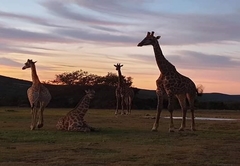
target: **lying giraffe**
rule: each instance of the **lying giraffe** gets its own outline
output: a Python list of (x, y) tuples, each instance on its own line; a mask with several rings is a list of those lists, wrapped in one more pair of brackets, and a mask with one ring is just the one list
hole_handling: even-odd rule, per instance
[(121, 73), (121, 68), (123, 65), (122, 66), (119, 62), (118, 64), (114, 65), (115, 66), (117, 71), (118, 71), (118, 85), (116, 89), (116, 99), (117, 99), (115, 115), (119, 113), (118, 112), (119, 101), (121, 98), (122, 114), (125, 114), (124, 107), (124, 102), (127, 108), (127, 114), (131, 114), (131, 110), (132, 102), (134, 96), (134, 92), (131, 87), (130, 87), (123, 82), (123, 77)]
[(91, 99), (94, 97), (95, 93), (95, 91), (93, 90), (85, 90), (86, 94), (80, 101), (74, 109), (67, 113), (67, 115), (59, 119), (56, 126), (57, 130), (75, 131), (82, 132), (86, 132), (95, 131), (95, 128), (91, 127), (84, 121), (84, 117), (86, 113), (88, 110)]
[[(43, 127), (43, 112), (45, 107), (47, 106), (51, 99), (51, 96), (47, 88), (43, 86), (39, 79), (36, 70), (36, 65), (35, 67), (36, 60), (34, 63), (32, 60), (28, 59), (24, 66), (23, 65), (22, 70), (24, 70), (28, 68), (31, 68), (32, 78), (32, 86), (27, 90), (27, 94), (30, 104), (31, 108), (32, 120), (30, 128), (32, 130), (34, 130), (36, 126), (37, 121), (38, 119), (38, 122), (37, 127), (39, 128)], [(38, 106), (40, 107), (39, 110), (40, 108), (39, 118), (37, 118), (38, 114)]]
[(173, 104), (172, 106), (173, 97), (176, 96), (180, 104), (182, 111), (182, 122), (179, 131), (184, 131), (186, 124), (186, 115), (187, 111), (186, 102), (186, 98), (187, 98), (190, 106), (192, 122), (191, 125), (191, 130), (195, 130), (194, 111), (194, 101), (196, 95), (201, 95), (203, 91), (195, 86), (194, 82), (189, 78), (180, 74), (176, 69), (174, 65), (173, 65), (165, 58), (159, 45), (158, 40), (161, 36), (154, 36), (154, 32), (148, 32), (146, 37), (137, 45), (139, 46), (152, 45), (154, 50), (156, 62), (161, 73), (159, 77), (156, 81), (157, 88), (156, 93), (158, 98), (157, 113), (156, 119), (152, 129), (152, 131), (157, 131), (158, 126), (159, 124), (159, 120), (162, 109), (163, 95), (166, 91), (168, 98), (168, 109), (170, 113), (170, 124), (169, 131), (172, 132), (174, 131), (173, 116)]

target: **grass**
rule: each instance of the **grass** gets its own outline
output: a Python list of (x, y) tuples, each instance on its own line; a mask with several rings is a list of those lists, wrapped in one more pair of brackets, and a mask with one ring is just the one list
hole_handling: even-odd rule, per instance
[[(103, 165), (116, 166), (121, 165), (133, 165), (142, 166), (147, 165), (151, 166), (164, 165), (212, 165), (232, 165), (240, 165), (240, 121), (196, 121), (197, 131), (193, 132), (189, 130), (191, 121), (187, 119), (187, 130), (182, 132), (177, 131), (173, 133), (168, 133), (169, 119), (161, 119), (158, 132), (150, 132), (154, 119), (143, 118), (147, 114), (154, 116), (155, 110), (147, 111), (133, 110), (131, 115), (122, 115), (114, 116), (114, 110), (89, 110), (85, 119), (91, 126), (99, 128), (99, 132), (86, 133), (68, 132), (63, 132), (55, 130), (55, 125), (58, 119), (67, 113), (71, 109), (59, 109), (47, 108), (44, 113), (45, 123), (43, 128), (35, 131), (30, 131), (30, 108), (0, 107), (0, 165), (9, 166), (22, 165), (26, 166), (35, 165), (64, 165), (68, 166), (77, 165), (90, 165), (94, 166)], [(240, 111), (216, 110), (196, 110), (196, 116), (201, 117), (233, 118), (240, 119)], [(181, 120), (174, 120), (175, 127), (180, 127)], [(181, 111), (175, 111), (173, 116), (181, 116)], [(164, 110), (162, 116), (168, 116), (168, 112)]]

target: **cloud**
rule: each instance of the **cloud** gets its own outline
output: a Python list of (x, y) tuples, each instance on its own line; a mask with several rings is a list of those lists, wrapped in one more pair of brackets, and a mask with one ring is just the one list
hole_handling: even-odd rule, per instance
[[(44, 51), (56, 51), (58, 50), (45, 48), (40, 47), (28, 46), (14, 45), (8, 44), (4, 44), (0, 43), (0, 53), (3, 54), (13, 53), (22, 54), (30, 55), (47, 56), (60, 56), (54, 53), (46, 52), (41, 52)], [(31, 49), (35, 50), (36, 51), (31, 51)]]
[(34, 42), (35, 43), (46, 43), (50, 42), (55, 43), (70, 43), (77, 42), (76, 40), (70, 39), (65, 38), (57, 36), (58, 35), (44, 33), (34, 32), (27, 31), (15, 28), (8, 28), (0, 27), (0, 35), (1, 37), (0, 42), (6, 42), (6, 41), (14, 43), (20, 43), (25, 42), (30, 43)]
[(80, 39), (88, 43), (97, 42), (111, 43), (111, 45), (129, 43), (135, 44), (137, 38), (141, 39), (147, 31), (155, 31), (157, 35), (164, 37), (162, 44), (167, 45), (182, 45), (217, 42), (228, 41), (240, 41), (240, 19), (239, 21), (240, 12), (236, 10), (230, 13), (204, 13), (187, 13), (173, 12), (165, 10), (153, 10), (147, 7), (150, 3), (158, 5), (157, 1), (152, 1), (150, 2), (145, 0), (139, 1), (135, 0), (127, 1), (117, 1), (105, 0), (101, 1), (87, 0), (80, 0), (62, 1), (50, 0), (48, 1), (39, 2), (47, 11), (50, 14), (55, 17), (44, 18), (22, 14), (18, 14), (0, 11), (0, 17), (2, 18), (17, 19), (38, 25), (45, 26), (49, 28), (46, 33), (32, 32), (22, 30), (19, 28), (0, 28), (1, 40), (7, 40), (29, 42), (63, 42), (65, 43), (76, 42)]
[[(157, 27), (154, 31), (156, 32), (156, 35), (160, 35), (165, 38), (162, 44), (169, 45), (182, 45), (204, 43), (213, 43), (225, 41), (240, 41), (240, 32), (237, 30), (240, 29), (240, 23), (239, 19), (240, 15), (237, 11), (229, 14), (195, 14), (183, 13), (185, 14), (179, 13), (164, 13), (158, 12), (157, 17), (150, 15), (144, 17), (149, 18), (152, 16), (151, 21), (155, 23), (154, 26)], [(146, 31), (151, 31), (151, 29), (150, 29)]]
[(12, 67), (19, 67), (24, 65), (20, 63), (8, 58), (2, 57), (0, 57), (0, 65), (2, 65)]
[[(163, 44), (168, 45), (182, 45), (217, 42), (228, 41), (240, 41), (240, 32), (237, 31), (240, 29), (240, 22), (239, 18), (240, 14), (237, 10), (230, 13), (217, 13), (219, 14), (211, 13), (185, 13), (151, 10), (151, 8), (146, 8), (150, 2), (146, 1), (138, 1), (134, 0), (130, 1), (117, 1), (105, 0), (101, 1), (87, 0), (76, 0), (64, 2), (52, 0), (41, 3), (47, 10), (50, 13), (59, 18), (66, 19), (71, 23), (75, 23), (74, 28), (78, 25), (81, 27), (77, 27), (85, 31), (88, 29), (90, 34), (93, 29), (96, 36), (104, 31), (112, 35), (107, 35), (108, 41), (117, 42), (126, 42), (124, 37), (117, 40), (113, 34), (116, 33), (127, 36), (130, 32), (136, 39), (142, 33), (144, 34), (148, 31), (154, 31), (158, 34), (164, 36)], [(72, 36), (69, 29), (62, 33), (68, 33), (68, 35)], [(90, 35), (87, 41), (94, 40)], [(101, 36), (98, 40), (105, 40)], [(157, 2), (153, 1), (158, 6)], [(84, 37), (82, 39), (87, 40)]]
[(55, 16), (76, 21), (79, 23), (86, 23), (90, 25), (123, 25), (126, 23), (121, 23), (121, 21), (109, 21), (103, 18), (98, 16), (97, 14), (100, 14), (101, 16), (101, 13), (95, 13), (94, 17), (92, 14), (89, 13), (94, 13), (94, 10), (89, 11), (85, 10), (81, 10), (82, 6), (78, 6), (81, 8), (77, 11), (72, 9), (75, 2), (79, 3), (81, 2), (73, 1), (72, 2), (72, 3), (60, 1), (46, 1), (41, 3), (40, 4), (47, 9), (47, 11)]
[(122, 18), (130, 15), (133, 16), (137, 17), (137, 16), (148, 13), (148, 10), (144, 10), (144, 5), (150, 1), (146, 0), (140, 0), (122, 1), (103, 0), (100, 2), (101, 1), (89, 0), (75, 0), (74, 3), (76, 3), (79, 7), (83, 7), (88, 9), (91, 10), (96, 11), (100, 13), (107, 13), (110, 15), (115, 16), (122, 17)]
[[(24, 65), (24, 63), (27, 61), (25, 61), (21, 63), (18, 62), (9, 58), (4, 57), (0, 57), (0, 65), (10, 67), (16, 67), (21, 69)], [(48, 67), (50, 66), (37, 65), (37, 69), (42, 70), (51, 70), (54, 68)]]
[(21, 14), (17, 14), (1, 11), (0, 12), (0, 18), (14, 19), (23, 20), (28, 22), (37, 24), (38, 25), (53, 27), (65, 28), (67, 26), (61, 25), (59, 25), (50, 23), (50, 20), (42, 19), (44, 18), (37, 17)]
[[(167, 55), (165, 56), (167, 60), (178, 68), (185, 69), (194, 69), (209, 70), (209, 69), (213, 70), (231, 68), (236, 68), (240, 66), (240, 61), (237, 61), (233, 58), (226, 55), (225, 56), (221, 55), (216, 55), (206, 54), (199, 52), (183, 50), (181, 51), (177, 51), (175, 55)], [(144, 55), (136, 54), (134, 55), (128, 55), (128, 57), (129, 57), (136, 60), (148, 65), (151, 66), (156, 63), (155, 56), (153, 55)]]
[(121, 35), (106, 33), (97, 33), (85, 31), (82, 29), (76, 29), (72, 28), (70, 29), (61, 29), (55, 30), (55, 34), (56, 33), (63, 36), (72, 38), (77, 40), (83, 40), (90, 43), (107, 44), (116, 45), (114, 46), (121, 44), (133, 43), (135, 42), (135, 38), (127, 36), (128, 35)]
[(213, 70), (218, 68), (219, 69), (228, 68), (239, 67), (240, 65), (240, 61), (234, 61), (232, 57), (225, 55), (218, 55), (206, 54), (199, 52), (182, 50), (177, 52), (180, 55), (170, 56), (168, 57), (169, 61), (174, 62), (172, 63), (177, 64), (182, 68), (188, 68), (207, 69), (213, 69)]
[(156, 64), (155, 56), (153, 55), (145, 55), (136, 54), (132, 55), (128, 55), (129, 58), (140, 61), (146, 64), (146, 63), (149, 64), (155, 63)]

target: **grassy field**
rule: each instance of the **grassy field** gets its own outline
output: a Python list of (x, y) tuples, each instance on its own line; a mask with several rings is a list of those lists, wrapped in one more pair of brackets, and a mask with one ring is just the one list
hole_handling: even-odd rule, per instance
[[(89, 125), (99, 128), (100, 132), (86, 133), (67, 132), (55, 131), (55, 125), (58, 119), (67, 113), (71, 109), (57, 109), (47, 108), (45, 111), (45, 125), (41, 130), (30, 131), (30, 108), (0, 107), (0, 165), (6, 166), (59, 165), (91, 165), (96, 166), (100, 165), (115, 166), (134, 165), (138, 166), (145, 165), (149, 166), (158, 165), (212, 165), (221, 165), (225, 166), (240, 165), (240, 121), (204, 121), (196, 120), (197, 131), (193, 132), (189, 130), (190, 126), (190, 120), (187, 120), (187, 130), (182, 132), (177, 131), (173, 133), (168, 133), (169, 119), (161, 119), (158, 132), (150, 132), (154, 119), (143, 117), (147, 114), (154, 116), (155, 110), (147, 111), (133, 110), (132, 115), (128, 116), (124, 115), (114, 116), (114, 110), (89, 110), (85, 119)], [(240, 119), (240, 111), (216, 110), (218, 111), (196, 110), (196, 117), (235, 118)], [(174, 120), (175, 128), (180, 127), (181, 120)], [(178, 110), (174, 112), (174, 116), (180, 116), (181, 112)], [(164, 110), (162, 116), (168, 116), (168, 112)]]

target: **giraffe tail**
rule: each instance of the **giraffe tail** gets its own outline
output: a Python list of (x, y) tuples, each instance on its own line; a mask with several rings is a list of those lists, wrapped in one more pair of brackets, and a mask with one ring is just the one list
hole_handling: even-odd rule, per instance
[(202, 96), (203, 94), (204, 87), (202, 85), (198, 85), (196, 88), (197, 97), (198, 96)]

